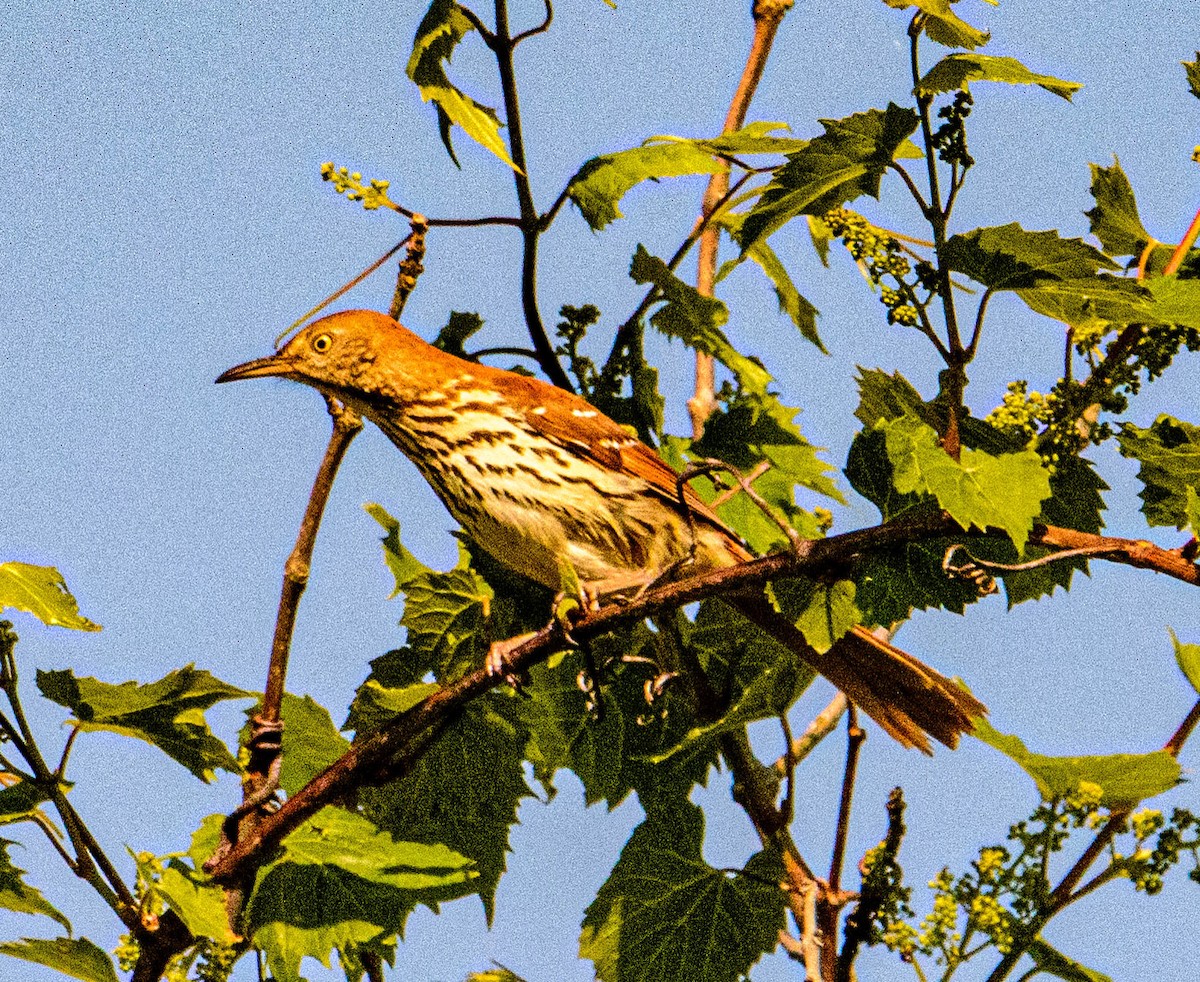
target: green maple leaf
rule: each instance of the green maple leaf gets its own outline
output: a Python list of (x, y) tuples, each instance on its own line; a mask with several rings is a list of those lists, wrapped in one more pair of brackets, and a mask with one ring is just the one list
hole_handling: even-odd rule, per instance
[(732, 874), (710, 867), (701, 856), (705, 820), (700, 808), (685, 802), (673, 807), (651, 810), (625, 846), (612, 873), (586, 912), (580, 939), (580, 955), (594, 962), (597, 978), (605, 982), (736, 982), (765, 953), (774, 949), (784, 921), (784, 898), (777, 885), (783, 871), (778, 856), (768, 852), (756, 853), (742, 871)]
[(1144, 486), (1139, 495), (1143, 501), (1142, 511), (1150, 526), (1173, 526), (1179, 529), (1187, 528), (1192, 520), (1189, 510), (1189, 491), (1200, 487), (1200, 426), (1180, 421), (1166, 414), (1159, 416), (1149, 428), (1143, 429), (1131, 423), (1122, 423), (1117, 439), (1122, 456), (1138, 460), (1140, 466), (1137, 476)]
[(169, 673), (158, 681), (144, 684), (131, 681), (115, 685), (88, 677), (77, 677), (69, 670), (37, 672), (37, 685), (45, 697), (71, 710), (74, 716), (73, 724), (83, 731), (106, 731), (137, 738), (156, 746), (204, 781), (212, 781), (216, 767), (239, 774), (240, 767), (225, 745), (211, 734), (203, 713), (219, 701), (250, 697), (254, 694), (224, 683), (207, 672), (189, 665)]
[(916, 130), (919, 120), (913, 110), (890, 104), (885, 111), (873, 109), (839, 120), (820, 120), (826, 133), (813, 139), (802, 149), (788, 156), (788, 163), (779, 169), (738, 230), (738, 241), (744, 251), (770, 235), (789, 220), (799, 215), (820, 215), (864, 194), (878, 197), (882, 174), (900, 153), (910, 154), (908, 137)]
[(955, 461), (940, 447), (936, 430), (910, 415), (880, 425), (885, 435), (887, 454), (892, 464), (895, 487), (902, 494), (928, 494), (964, 528), (1001, 528), (1006, 532), (1019, 552), (1023, 551), (1034, 520), (1041, 512), (1041, 504), (1050, 494), (1049, 475), (1037, 453), (1030, 450), (996, 456), (963, 447), (960, 460)]
[(971, 81), (984, 81), (1020, 85), (1036, 85), (1068, 101), (1083, 85), (1031, 71), (1016, 58), (967, 53), (956, 53), (945, 57), (921, 79), (916, 89), (917, 93), (934, 94), (956, 90), (968, 91)]

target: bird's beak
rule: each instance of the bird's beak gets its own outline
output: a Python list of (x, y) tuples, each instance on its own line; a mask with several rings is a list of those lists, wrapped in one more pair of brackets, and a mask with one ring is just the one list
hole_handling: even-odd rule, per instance
[(294, 364), (292, 359), (281, 354), (277, 354), (237, 365), (224, 372), (216, 379), (216, 383), (222, 383), (260, 377), (291, 377), (294, 373)]

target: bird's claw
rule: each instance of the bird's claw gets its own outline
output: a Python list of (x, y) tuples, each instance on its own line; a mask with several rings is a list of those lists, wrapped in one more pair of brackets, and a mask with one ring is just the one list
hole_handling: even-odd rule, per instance
[(508, 640), (494, 642), (490, 645), (485, 663), (486, 670), (490, 676), (503, 676), (507, 684), (517, 692), (522, 691), (522, 681), (520, 675), (509, 666), (508, 659), (515, 650), (531, 638), (534, 634), (526, 634)]

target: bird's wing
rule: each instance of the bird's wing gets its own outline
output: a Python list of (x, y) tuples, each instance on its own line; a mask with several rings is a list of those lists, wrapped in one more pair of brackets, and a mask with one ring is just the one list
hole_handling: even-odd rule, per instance
[[(512, 377), (506, 374), (506, 383), (511, 386), (521, 385), (527, 424), (536, 432), (608, 469), (620, 471), (644, 481), (652, 492), (681, 511), (678, 473), (651, 448), (623, 427), (578, 396), (535, 379), (521, 376)], [(729, 537), (736, 551), (743, 551), (745, 560), (753, 557), (738, 534), (727, 526), (688, 484), (683, 484), (683, 500), (694, 517)]]

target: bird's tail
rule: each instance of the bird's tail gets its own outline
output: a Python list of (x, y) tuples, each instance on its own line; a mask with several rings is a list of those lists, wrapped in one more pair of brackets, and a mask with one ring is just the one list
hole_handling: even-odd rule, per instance
[(790, 650), (845, 693), (849, 699), (902, 745), (930, 752), (927, 735), (952, 748), (957, 746), (959, 735), (973, 731), (973, 718), (987, 713), (986, 706), (958, 684), (902, 650), (878, 638), (860, 625), (845, 635), (824, 655), (811, 646), (793, 623), (773, 608), (764, 594), (724, 597), (732, 606)]

